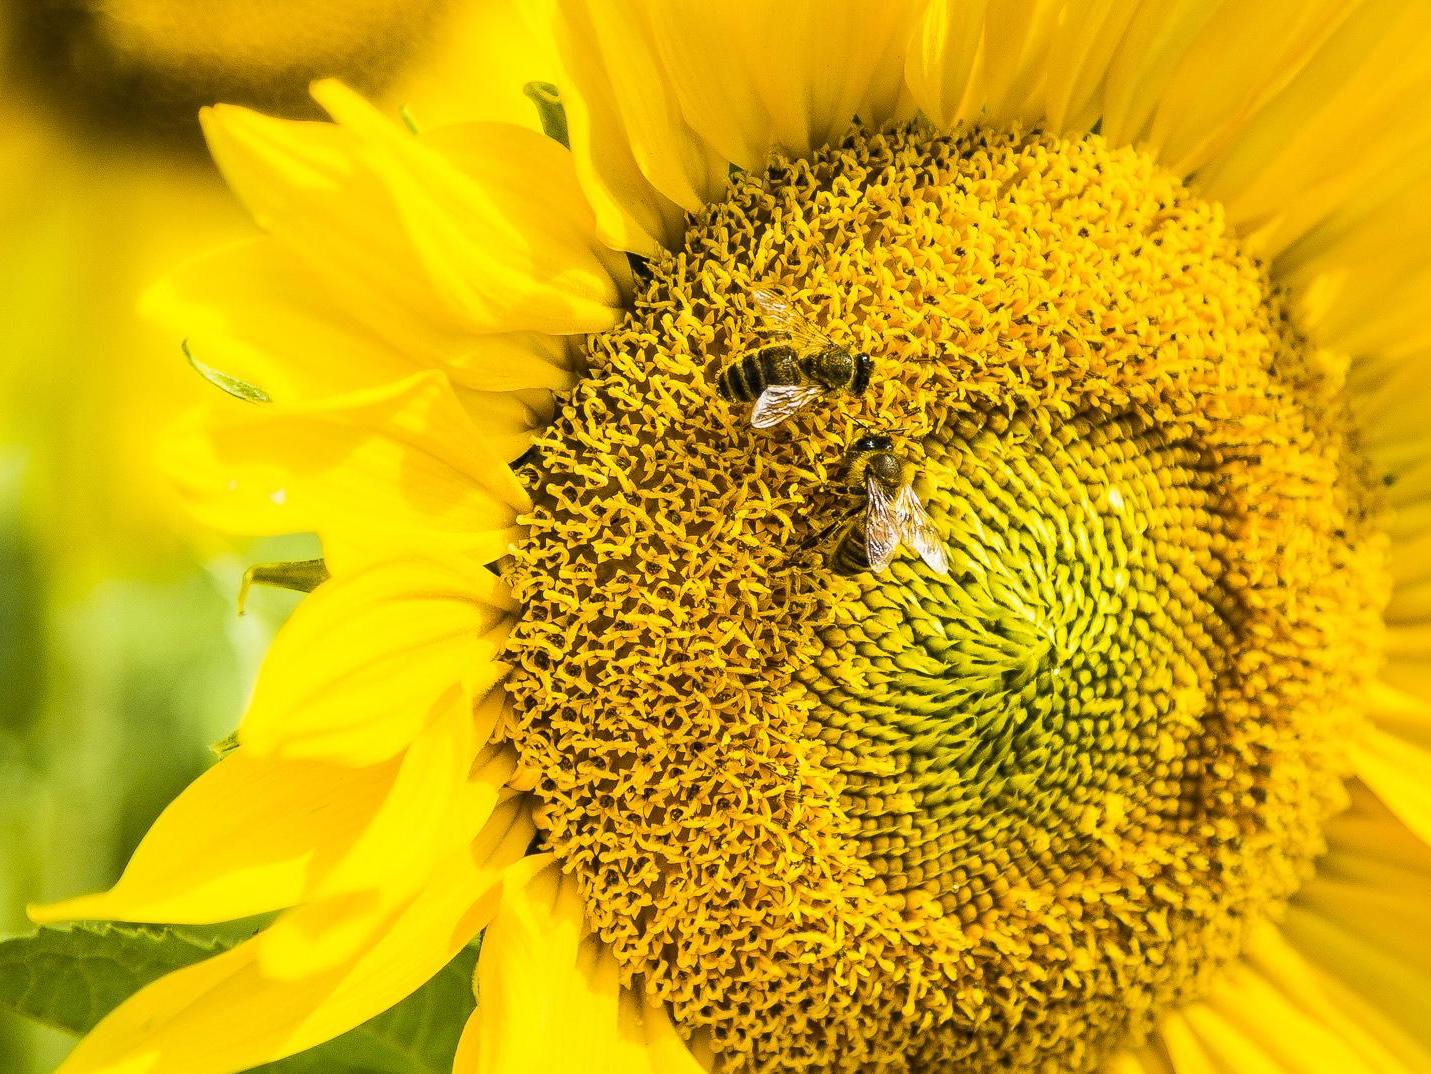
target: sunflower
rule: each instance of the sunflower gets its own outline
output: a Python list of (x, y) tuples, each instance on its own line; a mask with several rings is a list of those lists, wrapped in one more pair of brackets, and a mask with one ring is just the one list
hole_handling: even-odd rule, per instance
[[(231, 391), (179, 432), (167, 459), (200, 517), (249, 533), (318, 531), (327, 574), (273, 645), (232, 752), (169, 807), (112, 890), (41, 910), (36, 916), (197, 923), (281, 911), (253, 940), (144, 988), (83, 1040), (62, 1072), (220, 1074), (267, 1062), (338, 1034), (405, 996), (481, 933), (476, 1006), (455, 1057), (456, 1071), (1408, 1072), (1431, 1070), (1426, 625), (1425, 265), (1430, 13), (1408, 4), (663, 4), (562, 4), (559, 35), (570, 79), (546, 114), (571, 147), (512, 127), (476, 124), (410, 132), (334, 81), (313, 88), (334, 123), (293, 123), (226, 106), (205, 113), (210, 150), (267, 236), (191, 264), (150, 295)], [(876, 552), (878, 481), (846, 487), (877, 450), (931, 519), (935, 555)], [(769, 431), (717, 394), (776, 388), (805, 405)], [(871, 372), (812, 386), (817, 351)], [(924, 548), (905, 508), (895, 536)]]

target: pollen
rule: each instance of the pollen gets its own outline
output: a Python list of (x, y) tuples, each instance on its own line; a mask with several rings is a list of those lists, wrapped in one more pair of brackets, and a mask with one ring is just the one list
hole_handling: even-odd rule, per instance
[[(935, 133), (918, 124), (878, 134), (856, 129), (840, 145), (734, 178), (729, 196), (690, 220), (683, 248), (643, 265), (630, 316), (586, 345), (587, 377), (564, 398), (525, 475), (536, 499), (528, 537), (502, 569), (525, 611), (507, 649), (513, 710), (505, 729), (536, 789), (542, 838), (581, 885), (592, 920), (631, 983), (668, 1003), (682, 1032), (710, 1046), (728, 1072), (1089, 1072), (1238, 954), (1249, 924), (1278, 913), (1324, 848), (1322, 826), (1339, 808), (1363, 689), (1376, 669), (1386, 584), (1377, 509), (1342, 399), (1342, 365), (1296, 330), (1261, 265), (1241, 249), (1220, 211), (1135, 150), (1017, 130)], [(718, 372), (766, 339), (750, 294), (776, 290), (837, 343), (873, 357), (871, 388), (861, 396), (830, 394), (773, 430), (751, 429), (748, 407), (716, 396)], [(892, 437), (919, 474), (915, 487), (948, 550), (949, 575), (936, 575), (905, 549), (883, 573), (837, 576), (819, 534), (862, 505), (842, 480), (846, 446), (870, 430)]]

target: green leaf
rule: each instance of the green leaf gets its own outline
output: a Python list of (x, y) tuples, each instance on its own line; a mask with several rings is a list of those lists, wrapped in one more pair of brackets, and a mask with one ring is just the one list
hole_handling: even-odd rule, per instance
[(223, 946), (180, 933), (141, 926), (89, 924), (41, 930), (36, 935), (0, 942), (0, 1004), (52, 1026), (78, 1033), (88, 1030), (128, 995), (168, 972), (217, 953)]
[[(253, 921), (206, 929), (101, 923), (42, 929), (33, 935), (0, 942), (0, 1006), (80, 1035), (87, 1031), (124, 999), (164, 974), (224, 951), (252, 935), (258, 926)], [(471, 983), (476, 961), (476, 947), (464, 950), (416, 993), (341, 1037), (301, 1054), (255, 1069), (270, 1074), (449, 1074), (459, 1035), (474, 1006)]]

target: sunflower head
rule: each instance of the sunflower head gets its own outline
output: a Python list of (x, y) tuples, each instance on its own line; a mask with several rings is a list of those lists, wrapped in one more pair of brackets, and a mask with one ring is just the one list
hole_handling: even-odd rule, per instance
[[(508, 644), (518, 756), (535, 772), (545, 838), (581, 883), (598, 926), (624, 967), (752, 1070), (1087, 1070), (1238, 953), (1247, 922), (1274, 911), (1308, 876), (1326, 819), (1343, 806), (1344, 749), (1377, 655), (1383, 548), (1340, 398), (1340, 371), (1293, 326), (1262, 265), (1243, 252), (1220, 212), (1137, 151), (1018, 129), (938, 132), (920, 124), (852, 133), (806, 160), (775, 159), (691, 222), (682, 248), (645, 266), (630, 316), (586, 346), (587, 377), (563, 400), (527, 474), (538, 504), (506, 576), (524, 613)], [(764, 343), (756, 293), (773, 286), (877, 370), (867, 394), (830, 396), (769, 433), (712, 395), (716, 373)], [(846, 581), (807, 539), (863, 503), (844, 483), (846, 451), (875, 429), (906, 454), (951, 566), (942, 576), (910, 555)]]
[[(333, 83), (315, 89), (335, 128), (215, 109), (205, 126), (224, 171), (272, 236), (187, 269), (156, 300), (193, 323), (196, 354), (263, 396), (195, 421), (173, 458), (203, 516), (257, 530), (318, 530), (327, 575), (278, 639), (232, 753), (177, 815), (190, 821), (238, 787), (292, 820), (272, 902), (224, 890), (226, 912), (290, 907), (264, 935), (119, 1009), (77, 1054), (125, 1057), (151, 1025), (183, 1074), (184, 1041), (217, 1022), (191, 995), (259, 996), (266, 1016), (221, 1039), (231, 1066), (264, 1062), (389, 1003), (484, 927), (477, 1012), (456, 1054), (460, 1074), (599, 1067), (650, 1074), (1184, 1073), (1204, 1069), (1415, 1071), (1431, 1060), (1409, 970), (1431, 971), (1428, 951), (1392, 958), (1396, 929), (1350, 918), (1374, 875), (1421, 892), (1431, 866), (1397, 843), (1368, 865), (1366, 829), (1338, 822), (1352, 773), (1404, 792), (1387, 728), (1427, 726), (1423, 672), (1395, 661), (1426, 635), (1386, 630), (1427, 607), (1391, 543), (1424, 521), (1424, 446), (1395, 396), (1415, 379), (1358, 349), (1395, 338), (1396, 355), (1428, 341), (1405, 313), (1359, 321), (1348, 312), (1364, 276), (1337, 272), (1417, 189), (1374, 174), (1398, 143), (1388, 137), (1359, 158), (1329, 149), (1366, 114), (1363, 90), (1411, 100), (1427, 68), (1376, 62), (1419, 19), (1387, 5), (1112, 7), (911, 4), (765, 5), (747, 26), (719, 5), (561, 4), (568, 145), (494, 125), (406, 131)], [(186, 865), (177, 896), (152, 878), (185, 827), (165, 822), (115, 892), (60, 910), (203, 913), (218, 864)], [(1396, 297), (1431, 295), (1425, 272), (1380, 281)], [(1364, 1027), (1335, 1000), (1384, 993)], [(1379, 904), (1399, 927), (1426, 919), (1401, 898)], [(1388, 795), (1420, 831), (1425, 797)], [(342, 823), (307, 829), (317, 797)], [(1275, 143), (1290, 116), (1314, 133)], [(1307, 943), (1330, 920), (1356, 932)], [(770, 64), (771, 40), (802, 44)]]

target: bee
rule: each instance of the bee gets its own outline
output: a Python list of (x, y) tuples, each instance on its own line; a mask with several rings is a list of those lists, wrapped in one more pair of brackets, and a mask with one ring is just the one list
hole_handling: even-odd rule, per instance
[(781, 337), (781, 341), (769, 343), (728, 364), (719, 373), (716, 384), (718, 393), (727, 401), (754, 401), (750, 422), (754, 428), (768, 428), (778, 424), (827, 393), (841, 391), (859, 396), (869, 387), (873, 360), (866, 354), (853, 353), (832, 340), (787, 303), (766, 289), (755, 289), (751, 297), (768, 330)]
[(859, 437), (847, 451), (847, 472), (852, 488), (864, 490), (864, 508), (836, 524), (840, 529), (829, 564), (840, 575), (852, 576), (869, 569), (878, 574), (889, 566), (901, 542), (917, 552), (933, 571), (946, 576), (949, 570), (946, 550), (913, 488), (914, 467), (895, 452), (891, 437), (871, 434)]

